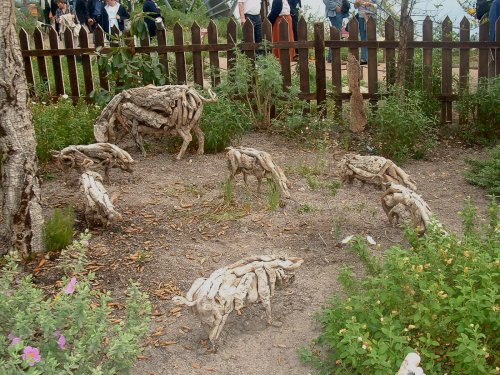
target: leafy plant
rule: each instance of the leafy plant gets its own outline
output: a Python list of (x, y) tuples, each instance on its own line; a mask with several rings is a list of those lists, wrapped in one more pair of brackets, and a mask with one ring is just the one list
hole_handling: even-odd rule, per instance
[(201, 127), (205, 136), (205, 152), (210, 153), (214, 153), (223, 151), (225, 147), (229, 146), (233, 141), (241, 139), (242, 135), (250, 128), (250, 120), (247, 112), (242, 109), (241, 103), (230, 100), (226, 95), (222, 94), (217, 97), (217, 102), (204, 104), (203, 113), (201, 117)]
[(396, 161), (403, 162), (409, 158), (420, 158), (424, 157), (426, 153), (435, 143), (435, 136), (432, 127), (435, 119), (428, 117), (422, 112), (421, 107), (423, 103), (423, 99), (420, 91), (409, 91), (403, 96), (394, 91), (391, 95), (384, 100), (379, 102), (378, 110), (372, 112), (370, 121), (373, 125), (374, 139), (382, 155), (390, 158)]
[(33, 121), (37, 143), (37, 154), (40, 161), (45, 162), (50, 160), (50, 150), (59, 150), (71, 144), (88, 144), (94, 142), (93, 125), (100, 112), (101, 107), (93, 105), (88, 105), (82, 101), (78, 102), (75, 106), (69, 99), (60, 99), (57, 103), (38, 102), (30, 105), (33, 116)]
[(94, 275), (78, 276), (62, 280), (62, 289), (54, 296), (48, 295), (34, 284), (30, 276), (23, 277), (13, 258), (9, 257), (0, 277), (0, 373), (7, 374), (27, 373), (32, 374), (111, 374), (126, 373), (141, 350), (140, 343), (147, 331), (151, 307), (146, 295), (140, 292), (137, 285), (133, 284), (128, 288), (125, 315), (118, 320), (109, 304), (113, 301), (108, 293), (100, 293), (92, 290), (91, 285)]
[[(494, 373), (499, 364), (498, 316), (500, 275), (498, 264), (500, 253), (500, 236), (497, 207), (494, 215), (490, 215), (490, 229), (483, 234), (478, 230), (470, 231), (460, 239), (454, 234), (444, 232), (438, 223), (431, 224), (424, 237), (420, 237), (412, 230), (406, 232), (412, 248), (408, 250), (396, 246), (386, 251), (384, 263), (380, 262), (369, 253), (364, 240), (356, 237), (353, 248), (360, 256), (369, 275), (359, 281), (351, 269), (343, 269), (339, 278), (347, 295), (339, 294), (328, 301), (319, 318), (323, 326), (323, 334), (313, 342), (312, 347), (301, 349), (302, 360), (314, 364), (322, 374), (367, 374), (382, 375), (395, 373), (407, 353), (417, 351), (422, 358), (421, 365), (427, 374), (481, 374)], [(473, 212), (467, 207), (468, 213), (464, 216), (469, 223), (474, 222)]]
[(226, 204), (230, 204), (232, 202), (234, 193), (234, 183), (235, 185), (234, 179), (227, 179), (223, 184), (222, 186), (223, 190), (224, 203)]
[(44, 231), (45, 247), (47, 251), (58, 251), (63, 249), (73, 242), (74, 213), (72, 207), (68, 207), (65, 209), (60, 209), (56, 208), (53, 213), (52, 217), (44, 222)]
[(234, 67), (229, 71), (227, 80), (222, 86), (222, 90), (230, 97), (244, 98), (252, 123), (256, 129), (267, 129), (271, 124), (271, 111), (274, 106), (278, 110), (277, 115), (278, 117), (287, 105), (297, 100), (295, 96), (297, 92), (297, 88), (293, 85), (287, 92), (283, 88), (283, 79), (281, 75), (281, 69), (278, 60), (271, 54), (260, 56), (256, 59), (254, 68), (252, 61), (242, 52), (235, 49), (236, 59)]
[(281, 201), (281, 192), (277, 184), (272, 180), (267, 179), (269, 186), (268, 199), (268, 206), (271, 211), (272, 211), (276, 210), (279, 205)]
[(475, 93), (468, 90), (463, 90), (457, 103), (456, 108), (461, 118), (461, 125), (459, 135), (468, 142), (489, 145), (495, 144), (499, 138), (500, 134), (500, 107), (499, 103), (500, 91), (500, 76), (492, 78), (484, 78), (479, 81), (478, 87)]
[(489, 152), (489, 158), (486, 160), (469, 160), (467, 161), (470, 166), (469, 170), (466, 174), (466, 179), (471, 183), (487, 189), (488, 193), (496, 196), (500, 196), (500, 146), (497, 146)]

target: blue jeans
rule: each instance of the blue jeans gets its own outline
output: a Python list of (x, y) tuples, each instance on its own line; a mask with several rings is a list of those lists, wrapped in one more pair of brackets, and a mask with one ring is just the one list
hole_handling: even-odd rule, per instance
[[(343, 18), (341, 14), (340, 13), (333, 17), (328, 17), (332, 26), (336, 28), (341, 32), (342, 26), (342, 22)], [(330, 47), (328, 54), (327, 61), (330, 62), (331, 62), (332, 58), (332, 51)]]
[[(358, 19), (360, 36), (361, 40), (362, 41), (363, 41), (367, 40), (366, 25), (365, 17), (361, 16)], [(367, 47), (362, 47), (361, 50), (361, 57), (360, 62), (367, 62), (368, 58), (368, 54)]]
[[(254, 29), (254, 39), (255, 43), (260, 43), (262, 42), (262, 38), (263, 32), (262, 34), (263, 29), (261, 17), (260, 15), (255, 15), (245, 14), (245, 18), (248, 19), (252, 22)], [(248, 42), (250, 41), (245, 41)]]

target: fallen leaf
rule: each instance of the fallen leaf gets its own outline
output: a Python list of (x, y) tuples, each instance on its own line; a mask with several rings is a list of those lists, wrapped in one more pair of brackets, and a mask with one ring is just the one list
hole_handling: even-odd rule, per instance
[(192, 363), (192, 367), (196, 369), (200, 369), (201, 367), (201, 365), (197, 363)]

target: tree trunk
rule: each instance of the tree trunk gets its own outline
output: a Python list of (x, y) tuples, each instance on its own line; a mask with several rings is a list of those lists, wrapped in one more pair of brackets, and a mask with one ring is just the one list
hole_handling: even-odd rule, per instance
[(28, 97), (27, 86), (19, 44), (15, 26), (15, 8), (13, 0), (9, 0), (2, 3), (0, 10), (0, 148), (2, 156), (1, 174), (2, 182), (2, 211), (4, 223), (3, 233), (6, 249), (0, 249), (0, 253), (15, 249), (23, 257), (29, 256), (31, 252), (43, 251), (43, 239), (42, 235), (43, 219), (40, 201), (40, 185), (37, 171), (36, 142), (31, 113), (28, 108)]

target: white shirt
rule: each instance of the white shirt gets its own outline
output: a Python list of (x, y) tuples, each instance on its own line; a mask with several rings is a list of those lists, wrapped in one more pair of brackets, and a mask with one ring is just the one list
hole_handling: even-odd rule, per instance
[(115, 24), (118, 29), (118, 21), (116, 18), (117, 13), (119, 9), (120, 5), (120, 4), (116, 2), (114, 6), (105, 5), (105, 9), (107, 13), (109, 21), (109, 29), (107, 32), (111, 33), (111, 30)]
[(287, 0), (282, 0), (283, 4), (282, 10), (281, 11), (279, 15), (280, 16), (290, 15), (290, 8), (289, 4)]
[(244, 14), (255, 15), (260, 15), (261, 7), (261, 0), (238, 0), (239, 3), (243, 3), (244, 5)]

